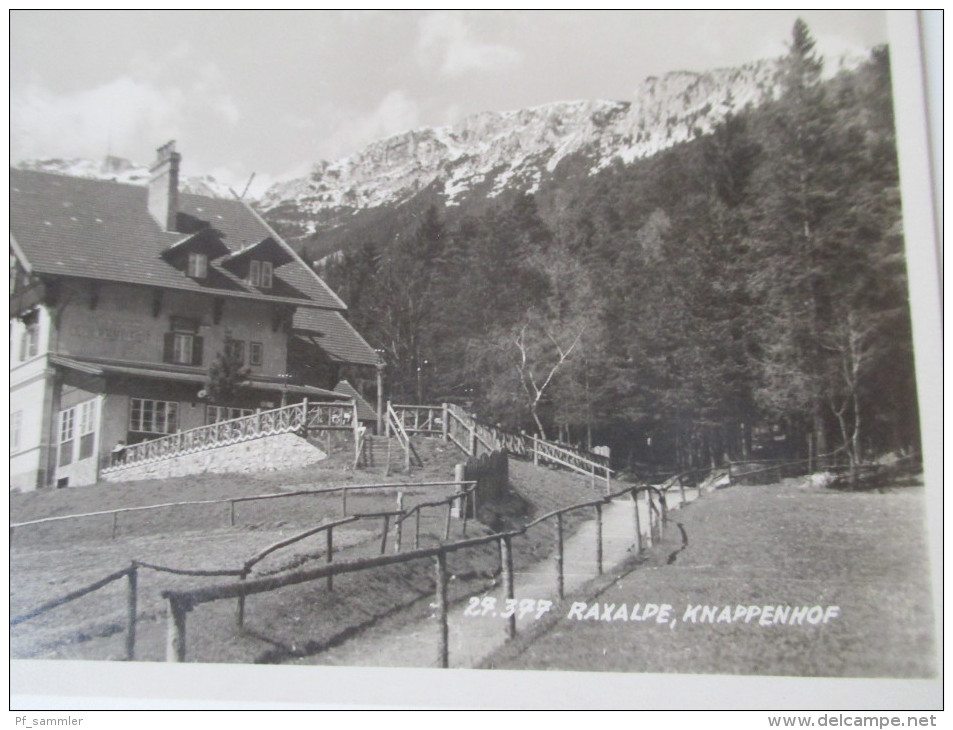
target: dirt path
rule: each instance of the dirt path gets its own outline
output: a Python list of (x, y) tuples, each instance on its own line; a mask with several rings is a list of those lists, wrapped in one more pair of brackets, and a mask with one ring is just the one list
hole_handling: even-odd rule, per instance
[[(352, 640), (316, 655), (294, 660), (295, 664), (392, 667), (433, 667), (438, 665), (438, 624), (432, 609), (430, 615), (407, 622), (406, 617), (397, 617), (363, 632)], [(505, 597), (502, 586), (451, 606), (449, 617), (449, 663), (451, 667), (473, 667), (506, 642)], [(545, 560), (514, 573), (514, 594), (517, 601), (517, 632), (525, 632), (535, 622), (557, 607), (557, 575), (555, 554)], [(631, 499), (621, 498), (603, 506), (602, 547), (604, 572), (635, 555), (635, 516)], [(564, 545), (564, 590), (567, 595), (598, 575), (596, 519), (588, 519)], [(638, 503), (640, 525), (645, 546), (650, 545), (648, 505), (643, 498)], [(678, 510), (683, 496), (676, 490), (668, 496), (669, 510)], [(688, 490), (686, 504), (698, 496), (697, 490)], [(668, 530), (677, 529), (671, 523)]]

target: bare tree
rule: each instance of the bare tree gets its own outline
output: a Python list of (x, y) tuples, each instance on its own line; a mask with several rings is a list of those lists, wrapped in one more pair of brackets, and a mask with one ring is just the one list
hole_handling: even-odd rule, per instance
[(547, 435), (539, 414), (539, 408), (557, 373), (570, 357), (577, 346), (584, 332), (584, 326), (570, 326), (563, 328), (548, 322), (538, 320), (533, 323), (526, 323), (520, 329), (514, 340), (519, 356), (517, 369), (530, 412), (542, 438), (546, 439)]
[(877, 328), (875, 319), (865, 319), (852, 309), (845, 317), (822, 338), (822, 345), (832, 356), (830, 407), (837, 419), (845, 451), (849, 459), (851, 482), (856, 482), (858, 466), (861, 462), (862, 412), (860, 401), (862, 379), (877, 350), (875, 335)]

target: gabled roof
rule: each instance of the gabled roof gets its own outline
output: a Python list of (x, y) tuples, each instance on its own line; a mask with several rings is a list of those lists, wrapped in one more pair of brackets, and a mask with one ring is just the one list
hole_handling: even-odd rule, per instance
[(379, 356), (345, 319), (340, 312), (307, 308), (298, 308), (293, 315), (293, 328), (298, 339), (319, 346), (333, 361), (358, 365), (377, 365)]
[(230, 253), (223, 263), (227, 265), (233, 262), (253, 258), (272, 262), (277, 266), (287, 263), (292, 260), (290, 253), (274, 240), (271, 236), (238, 251)]
[(378, 418), (375, 410), (347, 380), (342, 380), (335, 386), (334, 391), (353, 399), (356, 403), (357, 407), (357, 417), (359, 421), (374, 421)]
[(264, 291), (247, 284), (216, 261), (210, 262), (208, 279), (195, 281), (173, 266), (161, 253), (182, 242), (188, 234), (163, 231), (147, 211), (147, 187), (19, 169), (10, 169), (10, 225), (14, 248), (24, 259), (26, 270), (39, 274), (69, 276), (153, 286), (343, 310), (346, 306), (249, 206), (240, 201), (183, 193), (179, 193), (179, 216), (182, 230), (193, 233), (205, 227), (216, 230), (228, 252), (222, 258), (269, 239), (288, 256), (287, 262), (275, 267), (272, 290)]
[(163, 251), (162, 255), (168, 258), (191, 252), (203, 252), (213, 259), (222, 256), (230, 255), (230, 251), (216, 231), (210, 228), (203, 228), (197, 232), (189, 234)]

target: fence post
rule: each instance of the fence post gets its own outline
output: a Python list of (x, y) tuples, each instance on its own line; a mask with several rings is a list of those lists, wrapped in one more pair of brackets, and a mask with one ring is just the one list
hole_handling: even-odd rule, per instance
[[(245, 611), (245, 596), (243, 590), (238, 597), (236, 619), (236, 625), (239, 631), (243, 630)], [(239, 581), (243, 584), (246, 579), (249, 569), (245, 567), (239, 577)]]
[(451, 523), (452, 513), (452, 500), (447, 501), (447, 511), (445, 525), (445, 540), (449, 540), (450, 536)]
[(680, 492), (681, 499), (681, 503), (684, 505), (686, 501), (685, 490), (684, 483), (681, 475), (678, 475), (678, 480)]
[(358, 420), (358, 412), (356, 399), (352, 399), (352, 414), (353, 434), (355, 457), (354, 455), (355, 465), (360, 458), (361, 445), (360, 442), (360, 424)]
[[(332, 535), (333, 527), (328, 527), (326, 534), (326, 563), (330, 564), (333, 559), (333, 539)], [(333, 590), (333, 575), (329, 574), (326, 579), (327, 581), (326, 585), (328, 590)]]
[(596, 555), (597, 571), (598, 575), (603, 575), (603, 552), (602, 537), (603, 533), (602, 504), (595, 505), (596, 519)]
[(632, 497), (634, 508), (634, 515), (637, 549), (640, 554), (643, 549), (643, 539), (641, 530), (638, 499), (638, 488), (633, 488), (632, 493)]
[(534, 465), (539, 466), (539, 456), (537, 446), (537, 440), (535, 436), (530, 436), (532, 441), (533, 455), (533, 461)]
[(401, 552), (403, 516), (404, 518), (403, 505), (403, 492), (398, 490), (397, 499), (397, 510), (399, 514), (395, 530), (395, 552), (397, 553)]
[(448, 415), (448, 404), (443, 402), (442, 407), (442, 439), (444, 442), (448, 441), (449, 426)]
[(169, 612), (167, 638), (166, 657), (166, 662), (184, 662), (186, 654), (186, 621), (187, 605), (179, 599), (169, 596)]
[(435, 557), (436, 563), (436, 605), (439, 631), (438, 640), (438, 666), (446, 669), (449, 665), (449, 649), (448, 644), (449, 636), (448, 615), (447, 576), (446, 555), (444, 551), (440, 550)]
[(465, 538), (467, 535), (467, 523), (468, 501), (469, 493), (464, 493), (461, 498), (462, 521), (462, 534)]
[[(515, 595), (514, 590), (513, 562), (511, 546), (511, 538), (505, 535), (500, 538), (501, 569), (504, 592), (507, 599), (513, 599)], [(511, 639), (516, 636), (516, 617), (515, 611), (506, 619), (506, 636)]]
[(385, 554), (386, 550), (386, 543), (387, 537), (389, 530), (389, 515), (384, 515), (383, 527), (381, 540), (380, 553), (381, 555)]
[(651, 490), (647, 489), (645, 491), (648, 521), (649, 521), (648, 530), (646, 534), (646, 539), (647, 547), (652, 547), (654, 544), (654, 536), (652, 500)]
[(557, 550), (555, 558), (557, 573), (557, 595), (559, 600), (564, 599), (564, 554), (562, 513), (557, 513), (556, 517), (557, 531)]
[(136, 625), (137, 607), (137, 576), (138, 566), (134, 561), (127, 575), (127, 622), (126, 645), (126, 661), (133, 661), (135, 657)]
[(112, 537), (111, 535), (112, 540), (115, 540), (117, 536), (118, 522), (118, 511), (113, 513), (112, 528)]
[(341, 511), (343, 516), (347, 516), (347, 491), (345, 487), (342, 487), (341, 492), (342, 504)]
[(230, 520), (230, 526), (233, 527), (235, 526), (235, 504), (234, 500), (230, 500), (229, 504), (230, 506), (230, 510), (229, 514)]

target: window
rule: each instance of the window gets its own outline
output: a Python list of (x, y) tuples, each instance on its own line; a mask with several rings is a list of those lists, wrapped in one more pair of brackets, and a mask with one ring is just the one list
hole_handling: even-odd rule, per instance
[(38, 355), (39, 331), (39, 324), (35, 322), (27, 324), (21, 336), (19, 358), (21, 362)]
[(192, 278), (204, 279), (207, 275), (207, 265), (208, 259), (206, 254), (198, 253), (188, 253), (187, 275)]
[(249, 263), (249, 283), (253, 286), (269, 289), (272, 288), (273, 274), (273, 266), (271, 262), (265, 261), (251, 260)]
[(181, 317), (171, 317), (171, 332), (166, 333), (164, 341), (163, 362), (184, 365), (202, 365), (202, 351), (203, 339), (197, 335), (198, 329), (198, 321)]
[(78, 459), (81, 460), (91, 457), (93, 455), (95, 443), (95, 426), (96, 404), (96, 400), (90, 400), (79, 405), (79, 454)]
[(23, 416), (23, 411), (18, 411), (10, 414), (10, 448), (11, 452), (15, 452), (19, 450), (21, 445), (21, 436)]
[(238, 408), (208, 405), (206, 413), (206, 424), (212, 424), (252, 415), (256, 412), (252, 409)]
[(72, 463), (73, 449), (75, 408), (70, 408), (60, 412), (59, 421), (59, 451), (58, 466), (64, 466)]
[(263, 261), (261, 264), (261, 288), (270, 289), (272, 286), (272, 263)]
[(225, 341), (225, 348), (227, 356), (236, 360), (239, 364), (244, 365), (244, 342), (240, 340), (235, 340), (229, 339)]
[(129, 431), (141, 433), (162, 434), (172, 434), (178, 429), (178, 403), (132, 398), (130, 404), (130, 410)]
[(263, 344), (259, 342), (249, 342), (249, 365), (254, 366), (261, 366), (263, 361)]

